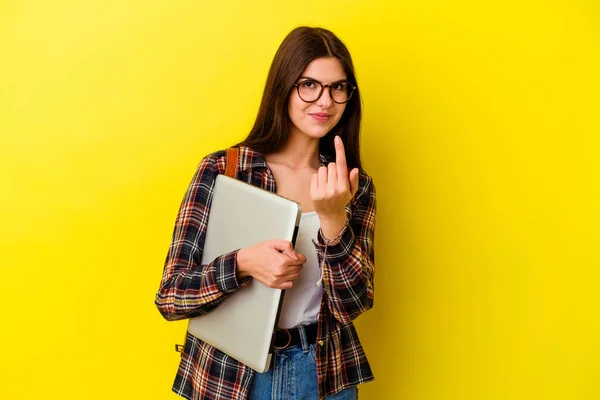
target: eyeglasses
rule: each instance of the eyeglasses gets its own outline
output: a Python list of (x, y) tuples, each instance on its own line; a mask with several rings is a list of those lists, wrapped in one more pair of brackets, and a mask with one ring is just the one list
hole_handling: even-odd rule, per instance
[(294, 85), (296, 88), (300, 99), (308, 103), (316, 102), (320, 98), (323, 93), (325, 88), (329, 88), (329, 92), (332, 99), (335, 103), (340, 104), (348, 102), (356, 89), (356, 86), (347, 81), (340, 81), (333, 83), (330, 85), (324, 85), (320, 82), (313, 79), (308, 79)]

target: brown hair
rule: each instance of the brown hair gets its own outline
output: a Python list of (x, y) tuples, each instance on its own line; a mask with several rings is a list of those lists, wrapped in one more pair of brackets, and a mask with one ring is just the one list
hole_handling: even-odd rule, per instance
[[(309, 63), (315, 59), (323, 57), (335, 57), (340, 61), (347, 76), (347, 80), (355, 86), (357, 85), (354, 69), (349, 51), (339, 38), (328, 30), (322, 28), (298, 27), (291, 31), (282, 42), (276, 53), (270, 68), (258, 114), (253, 127), (247, 137), (240, 145), (249, 147), (266, 155), (274, 153), (281, 149), (287, 141), (292, 123), (289, 117), (287, 105), (295, 83)], [(333, 138), (338, 134), (344, 142), (348, 168), (361, 167), (359, 140), (361, 117), (361, 103), (359, 90), (355, 90), (340, 120), (332, 130), (320, 140), (319, 151), (324, 155), (335, 156)]]

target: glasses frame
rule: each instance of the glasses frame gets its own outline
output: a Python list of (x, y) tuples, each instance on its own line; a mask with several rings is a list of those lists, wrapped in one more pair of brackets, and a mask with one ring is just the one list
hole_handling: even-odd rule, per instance
[[(293, 85), (297, 90), (298, 95), (301, 100), (307, 103), (313, 103), (319, 100), (323, 94), (326, 88), (329, 88), (329, 93), (330, 97), (334, 103), (339, 104), (344, 104), (348, 102), (352, 97), (353, 93), (357, 90), (357, 87), (347, 80), (343, 80), (337, 81), (331, 84), (325, 85), (321, 82), (315, 79), (309, 78), (303, 78), (304, 80), (300, 82)], [(307, 81), (314, 82), (319, 84), (321, 88), (319, 93), (315, 100), (312, 101), (308, 101), (302, 98), (299, 87), (302, 84)], [(348, 95), (348, 100), (341, 102), (336, 101), (333, 97), (331, 91), (331, 86), (340, 83), (346, 83), (352, 89)]]

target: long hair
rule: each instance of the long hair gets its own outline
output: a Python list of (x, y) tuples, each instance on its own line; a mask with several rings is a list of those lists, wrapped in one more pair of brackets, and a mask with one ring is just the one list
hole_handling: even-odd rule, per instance
[[(298, 27), (291, 31), (283, 41), (276, 53), (270, 68), (259, 110), (254, 125), (246, 139), (239, 144), (254, 149), (265, 155), (272, 154), (280, 150), (287, 141), (292, 125), (288, 112), (288, 102), (295, 83), (309, 63), (315, 59), (325, 57), (335, 57), (340, 61), (350, 83), (358, 87), (350, 54), (347, 48), (338, 37), (328, 30), (322, 28)], [(344, 143), (348, 168), (361, 167), (359, 140), (361, 119), (361, 102), (359, 90), (355, 90), (340, 120), (332, 130), (320, 140), (319, 150), (323, 155), (336, 156), (333, 140), (336, 135), (340, 136)]]

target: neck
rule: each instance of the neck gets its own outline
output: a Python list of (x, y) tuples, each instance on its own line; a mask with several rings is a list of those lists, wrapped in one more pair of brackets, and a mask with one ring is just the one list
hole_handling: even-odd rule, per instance
[(318, 168), (320, 164), (319, 149), (319, 143), (320, 139), (311, 138), (295, 130), (292, 130), (283, 148), (276, 153), (271, 154), (266, 157), (266, 161), (283, 164), (293, 169), (314, 168)]

